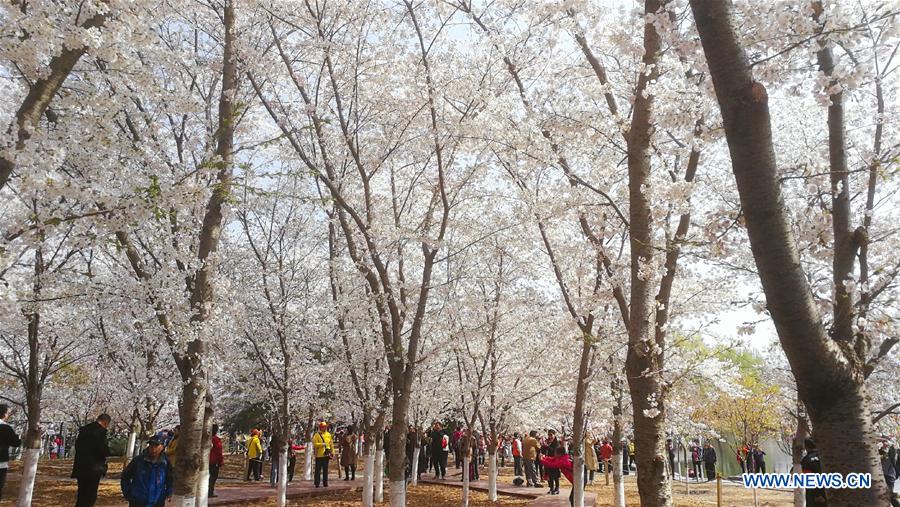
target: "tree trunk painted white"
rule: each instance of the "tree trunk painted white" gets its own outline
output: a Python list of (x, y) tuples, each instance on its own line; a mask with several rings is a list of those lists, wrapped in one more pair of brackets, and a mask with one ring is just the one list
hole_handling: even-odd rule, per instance
[(312, 480), (312, 474), (313, 470), (312, 466), (313, 462), (312, 457), (314, 451), (311, 440), (306, 443), (305, 454), (305, 465), (304, 478), (307, 482)]
[(22, 479), (18, 492), (17, 507), (29, 507), (31, 506), (35, 480), (40, 452), (40, 448), (25, 448), (22, 452)]
[(383, 449), (377, 449), (376, 453), (374, 469), (375, 474), (374, 493), (376, 503), (383, 503), (384, 495), (383, 487), (384, 483), (384, 453)]
[(197, 507), (195, 496), (191, 495), (173, 495), (172, 500), (172, 507)]
[(136, 443), (137, 437), (137, 432), (133, 430), (129, 434), (128, 442), (126, 448), (125, 447), (124, 459), (123, 461), (126, 466), (130, 462), (134, 455), (134, 451)]
[(470, 489), (469, 464), (469, 458), (464, 455), (462, 462), (463, 468), (462, 472), (463, 482), (463, 488), (461, 506), (464, 507), (468, 507), (469, 503)]
[(197, 484), (197, 489), (195, 494), (197, 507), (207, 507), (208, 503), (209, 479), (210, 481), (209, 471), (208, 466), (206, 469), (200, 471)]
[(367, 454), (365, 454), (364, 469), (364, 485), (362, 498), (363, 500), (363, 507), (373, 507), (374, 478), (375, 474), (375, 456), (374, 449), (370, 448)]
[(614, 507), (625, 507), (625, 495), (621, 454), (614, 453), (612, 460), (613, 468), (613, 503)]
[(390, 507), (406, 507), (406, 481), (391, 481)]
[(498, 501), (497, 484), (498, 471), (497, 462), (497, 455), (495, 451), (494, 453), (488, 453), (488, 493), (489, 501), (494, 502)]
[(584, 461), (582, 453), (576, 453), (573, 463), (573, 482), (572, 486), (573, 490), (573, 507), (584, 507)]
[(412, 458), (411, 469), (410, 481), (413, 486), (417, 485), (418, 481), (418, 463), (421, 450), (421, 446), (415, 446)]
[(278, 466), (277, 498), (277, 505), (280, 507), (286, 506), (287, 482), (288, 449), (286, 445), (281, 451), (279, 455)]

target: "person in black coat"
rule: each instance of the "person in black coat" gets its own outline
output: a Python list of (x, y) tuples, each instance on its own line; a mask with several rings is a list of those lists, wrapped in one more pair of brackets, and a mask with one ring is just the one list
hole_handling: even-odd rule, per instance
[(2, 498), (2, 494), (5, 483), (8, 470), (9, 454), (9, 447), (21, 447), (21, 440), (7, 421), (11, 413), (7, 404), (0, 404), (0, 498)]
[[(803, 473), (822, 473), (821, 460), (815, 442), (811, 437), (804, 440), (804, 446), (806, 450), (806, 454), (801, 461), (801, 468)], [(827, 506), (826, 494), (824, 488), (806, 488), (805, 493), (807, 507), (822, 507)]]
[(75, 456), (72, 477), (77, 479), (78, 489), (75, 507), (93, 507), (96, 501), (100, 478), (106, 474), (107, 469), (106, 458), (110, 455), (107, 440), (107, 429), (112, 418), (106, 413), (99, 415), (95, 421), (80, 428), (75, 445)]
[(715, 450), (711, 444), (707, 443), (703, 451), (703, 456), (702, 456), (705, 467), (707, 482), (716, 478), (716, 472), (715, 465), (717, 460), (717, 456)]

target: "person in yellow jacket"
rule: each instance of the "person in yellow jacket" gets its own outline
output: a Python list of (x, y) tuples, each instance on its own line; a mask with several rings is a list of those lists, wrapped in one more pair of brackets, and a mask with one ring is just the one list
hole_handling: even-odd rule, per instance
[(315, 463), (314, 485), (318, 488), (321, 481), (323, 487), (328, 487), (328, 466), (330, 458), (333, 456), (334, 451), (332, 434), (328, 432), (328, 426), (327, 422), (323, 421), (319, 423), (319, 429), (313, 434), (312, 441), (314, 451)]
[(173, 431), (173, 435), (165, 451), (168, 460), (173, 469), (174, 469), (176, 461), (176, 455), (178, 443), (178, 439), (180, 431), (180, 425), (176, 425)]
[(262, 465), (262, 449), (259, 430), (255, 429), (251, 429), (251, 437), (247, 442), (247, 456), (249, 461), (247, 469), (247, 474), (245, 480), (249, 482), (251, 473), (252, 473), (255, 481), (259, 481), (261, 477)]

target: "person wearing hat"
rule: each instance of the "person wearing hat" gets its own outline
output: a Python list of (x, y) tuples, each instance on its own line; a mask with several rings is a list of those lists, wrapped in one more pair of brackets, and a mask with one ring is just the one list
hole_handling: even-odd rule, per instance
[(258, 429), (251, 429), (251, 437), (247, 444), (247, 455), (249, 462), (247, 470), (246, 481), (249, 481), (252, 472), (255, 481), (259, 481), (261, 479), (262, 469), (262, 448)]
[(318, 432), (317, 430), (312, 438), (315, 460), (315, 464), (314, 485), (318, 488), (321, 482), (324, 487), (328, 487), (328, 463), (333, 454), (333, 437), (328, 431), (328, 423), (322, 420), (319, 424)]
[(132, 460), (122, 473), (120, 483), (122, 494), (129, 503), (129, 507), (162, 507), (173, 494), (173, 471), (172, 466), (163, 450), (163, 441), (158, 437), (154, 436), (149, 439), (147, 447), (138, 458)]

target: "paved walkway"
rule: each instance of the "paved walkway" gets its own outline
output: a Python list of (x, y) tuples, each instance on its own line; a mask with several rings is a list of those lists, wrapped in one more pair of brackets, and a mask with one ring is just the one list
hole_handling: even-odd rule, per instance
[[(513, 485), (498, 481), (497, 488), (499, 494), (533, 499), (527, 507), (560, 507), (569, 505), (568, 499), (571, 489), (566, 487), (561, 487), (559, 495), (548, 495), (546, 487), (538, 488)], [(420, 482), (462, 488), (461, 473), (452, 471), (445, 480), (436, 480), (425, 474)], [(470, 481), (470, 488), (477, 491), (488, 492), (488, 482), (483, 480)], [(596, 501), (596, 494), (589, 492), (585, 492), (585, 507), (593, 507)]]
[[(209, 498), (209, 505), (215, 505), (219, 506), (240, 504), (249, 501), (270, 501), (274, 504), (276, 500), (277, 490), (270, 486), (268, 482), (262, 483), (251, 483), (239, 481), (219, 481), (216, 486), (216, 498)], [(362, 487), (362, 480), (350, 481), (337, 480), (329, 481), (329, 488), (315, 488), (313, 481), (295, 480), (287, 485), (287, 498), (294, 498), (312, 496), (334, 492), (355, 491)]]

